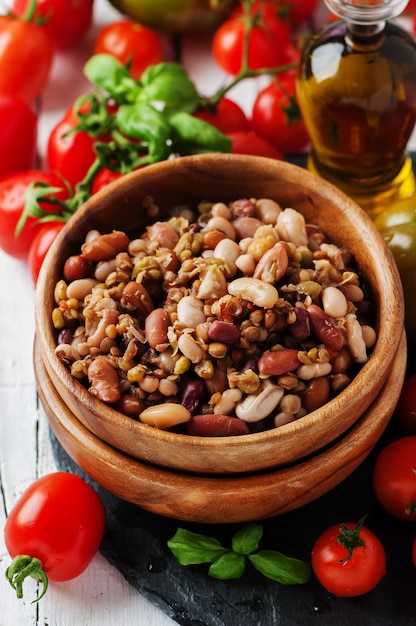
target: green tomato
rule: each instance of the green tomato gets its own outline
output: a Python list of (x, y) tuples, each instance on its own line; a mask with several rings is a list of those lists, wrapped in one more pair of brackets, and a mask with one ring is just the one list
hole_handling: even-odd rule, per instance
[(227, 0), (220, 2), (213, 0), (110, 0), (111, 4), (122, 13), (148, 27), (169, 32), (193, 32), (207, 30), (214, 28), (228, 15), (231, 7), (236, 4), (235, 0)]
[(416, 196), (411, 196), (399, 202), (382, 213), (375, 219), (375, 224), (392, 252), (399, 270), (403, 287), (405, 302), (405, 326), (409, 344), (416, 345), (416, 227)]

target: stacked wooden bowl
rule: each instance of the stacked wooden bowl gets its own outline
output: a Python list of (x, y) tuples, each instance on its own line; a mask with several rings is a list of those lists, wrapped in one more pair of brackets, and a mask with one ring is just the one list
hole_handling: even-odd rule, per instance
[[(37, 284), (36, 305), (36, 335), (34, 357), (39, 395), (52, 429), (64, 448), (83, 470), (111, 492), (152, 512), (180, 519), (211, 523), (243, 521), (270, 517), (306, 504), (334, 487), (354, 470), (370, 452), (384, 430), (394, 410), (404, 378), (406, 365), (406, 343), (403, 330), (404, 306), (400, 278), (392, 256), (372, 222), (359, 207), (332, 186), (295, 165), (261, 158), (219, 154), (184, 157), (145, 168), (122, 178), (92, 197), (69, 221), (47, 255)], [(271, 198), (302, 213), (307, 221), (318, 225), (333, 243), (352, 252), (375, 305), (377, 341), (368, 360), (342, 392), (320, 408), (293, 422), (274, 429), (242, 436), (222, 437), (197, 437), (156, 429), (124, 415), (93, 397), (56, 356), (56, 333), (51, 322), (55, 284), (61, 279), (65, 259), (78, 253), (88, 230), (109, 232), (115, 229), (137, 234), (143, 231), (150, 218), (139, 209), (146, 197), (151, 197), (160, 210), (154, 220), (162, 220), (175, 205), (195, 205), (202, 200), (225, 202), (244, 197)]]

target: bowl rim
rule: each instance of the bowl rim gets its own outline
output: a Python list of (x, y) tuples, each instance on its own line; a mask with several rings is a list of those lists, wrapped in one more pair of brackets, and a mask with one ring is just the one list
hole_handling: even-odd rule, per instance
[[(393, 322), (396, 332), (387, 337), (378, 332), (377, 341), (369, 358), (349, 384), (341, 393), (321, 408), (306, 415), (300, 419), (278, 428), (242, 436), (220, 437), (202, 437), (182, 434), (166, 430), (159, 430), (135, 420), (117, 411), (109, 405), (100, 404), (100, 414), (103, 420), (116, 421), (130, 429), (162, 441), (173, 442), (180, 440), (187, 441), (198, 447), (210, 449), (221, 447), (225, 448), (245, 446), (248, 442), (256, 444), (271, 438), (277, 441), (292, 431), (302, 431), (314, 426), (331, 412), (341, 396), (348, 403), (353, 403), (359, 394), (362, 378), (378, 379), (378, 390), (380, 390), (388, 374), (389, 366), (387, 362), (393, 358), (396, 353), (400, 340), (404, 317), (404, 309), (400, 278), (393, 256), (371, 220), (356, 204), (342, 192), (326, 181), (296, 165), (282, 161), (274, 161), (272, 166), (270, 160), (262, 157), (247, 157), (240, 155), (211, 155), (184, 156), (176, 160), (158, 163), (126, 175), (121, 179), (115, 181), (88, 200), (73, 216), (58, 235), (47, 255), (39, 276), (35, 302), (35, 314), (40, 342), (45, 364), (50, 374), (55, 373), (64, 383), (70, 380), (77, 385), (79, 393), (77, 400), (91, 406), (91, 395), (80, 382), (75, 380), (67, 369), (55, 355), (52, 324), (47, 329), (41, 327), (45, 305), (45, 294), (53, 292), (50, 262), (57, 253), (67, 237), (71, 237), (73, 229), (87, 220), (88, 212), (98, 206), (104, 200), (121, 194), (125, 185), (139, 185), (143, 177), (157, 178), (162, 177), (170, 170), (177, 169), (183, 165), (188, 167), (193, 171), (206, 171), (214, 161), (220, 159), (224, 166), (231, 162), (251, 168), (268, 166), (292, 179), (294, 186), (300, 177), (308, 182), (310, 192), (318, 190), (323, 199), (338, 199), (342, 207), (342, 211), (350, 222), (356, 218), (358, 209), (363, 225), (372, 233), (376, 247), (384, 252), (389, 261), (388, 268), (391, 284), (395, 286), (397, 299), (389, 308), (382, 300), (384, 316), (392, 316), (388, 319), (390, 326)], [(381, 311), (378, 311), (377, 325), (380, 324)], [(386, 363), (380, 362), (380, 354), (386, 358)]]

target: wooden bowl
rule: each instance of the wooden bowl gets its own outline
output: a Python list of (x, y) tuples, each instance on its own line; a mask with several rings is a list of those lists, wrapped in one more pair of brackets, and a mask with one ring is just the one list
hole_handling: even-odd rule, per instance
[(374, 447), (388, 423), (399, 397), (406, 370), (406, 341), (403, 333), (401, 344), (382, 391), (349, 431), (323, 450), (302, 461), (274, 470), (247, 475), (236, 475), (226, 477), (191, 475), (152, 466), (132, 458), (113, 448), (96, 436), (73, 415), (59, 395), (44, 366), (39, 350), (36, 344), (34, 359), (40, 398), (51, 427), (58, 440), (69, 455), (90, 477), (113, 494), (156, 514), (181, 520), (213, 524), (243, 522), (271, 517), (293, 510), (310, 502), (331, 490), (354, 471), (364, 460)]
[[(287, 163), (260, 158), (221, 154), (186, 157), (150, 166), (122, 178), (92, 197), (71, 219), (62, 231), (48, 253), (38, 280), (35, 311), (40, 357), (56, 391), (65, 405), (91, 433), (114, 448), (136, 459), (159, 466), (187, 472), (227, 474), (260, 471), (280, 466), (308, 456), (338, 438), (354, 424), (377, 397), (385, 382), (396, 356), (403, 329), (404, 306), (400, 277), (392, 255), (372, 222), (356, 204), (328, 183), (298, 167)], [(106, 232), (117, 229), (140, 234), (149, 221), (162, 219), (173, 206), (180, 204), (194, 205), (202, 200), (227, 201), (244, 197), (268, 197), (276, 200), (284, 207), (292, 207), (303, 213), (307, 221), (318, 224), (333, 242), (352, 251), (375, 304), (377, 341), (370, 357), (346, 389), (319, 409), (287, 425), (260, 433), (233, 437), (194, 437), (156, 429), (127, 417), (96, 399), (73, 377), (55, 355), (56, 335), (51, 322), (54, 286), (62, 276), (63, 265), (68, 256), (78, 252), (86, 234), (91, 228)], [(160, 209), (158, 215), (149, 218), (141, 207), (143, 199), (150, 195)]]

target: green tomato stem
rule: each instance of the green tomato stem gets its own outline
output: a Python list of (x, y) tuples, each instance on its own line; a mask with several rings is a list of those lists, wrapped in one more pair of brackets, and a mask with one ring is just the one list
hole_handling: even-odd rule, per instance
[(41, 595), (31, 603), (38, 602), (45, 594), (48, 587), (48, 578), (43, 569), (42, 562), (38, 558), (25, 555), (19, 555), (14, 558), (10, 566), (5, 570), (6, 578), (15, 590), (19, 599), (23, 599), (23, 582), (29, 576), (43, 583), (43, 589)]

